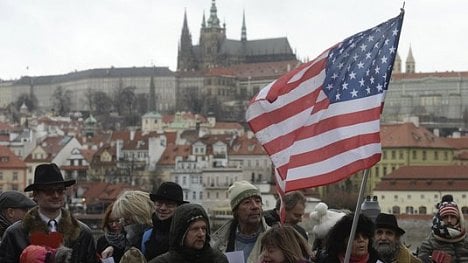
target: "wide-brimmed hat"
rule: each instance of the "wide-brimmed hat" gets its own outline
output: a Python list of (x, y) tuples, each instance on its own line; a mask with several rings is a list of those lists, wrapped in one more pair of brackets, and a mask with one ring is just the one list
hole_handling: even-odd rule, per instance
[(402, 235), (406, 232), (405, 231), (399, 227), (395, 216), (391, 214), (380, 213), (377, 217), (375, 222), (376, 226), (376, 228), (385, 228), (390, 229), (394, 231), (399, 235), (401, 236)]
[(152, 201), (164, 200), (173, 201), (177, 203), (178, 205), (189, 202), (187, 202), (183, 200), (183, 191), (181, 186), (176, 183), (172, 182), (163, 182), (158, 188), (156, 192), (157, 193), (150, 193), (150, 197)]
[(67, 187), (76, 183), (76, 180), (67, 180), (65, 181), (58, 167), (54, 162), (49, 164), (41, 164), (36, 167), (34, 176), (34, 180), (33, 184), (28, 185), (24, 190), (25, 192), (34, 190), (41, 186), (44, 186), (56, 184), (62, 184)]

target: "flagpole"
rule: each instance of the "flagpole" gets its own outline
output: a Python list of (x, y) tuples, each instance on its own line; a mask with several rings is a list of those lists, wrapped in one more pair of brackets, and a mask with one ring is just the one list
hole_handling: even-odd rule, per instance
[(367, 179), (369, 171), (369, 169), (365, 169), (364, 172), (360, 188), (360, 190), (357, 201), (356, 209), (355, 209), (353, 221), (351, 230), (347, 245), (345, 257), (344, 261), (345, 263), (349, 263), (349, 261), (351, 254), (352, 248), (352, 244), (354, 240), (356, 230), (360, 212), (361, 212), (361, 204), (363, 200), (364, 190), (367, 183)]

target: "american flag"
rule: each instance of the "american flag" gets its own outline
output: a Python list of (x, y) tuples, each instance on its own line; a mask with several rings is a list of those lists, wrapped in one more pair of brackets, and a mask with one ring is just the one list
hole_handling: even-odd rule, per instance
[(372, 28), (354, 35), (325, 51), (315, 59), (282, 76), (265, 87), (251, 100), (246, 113), (246, 118), (252, 130), (271, 158), (275, 168), (277, 184), (284, 192), (330, 184), (344, 179), (361, 170), (369, 168), (381, 159), (380, 130), (380, 117), (397, 50), (404, 14), (403, 9), (400, 15)]

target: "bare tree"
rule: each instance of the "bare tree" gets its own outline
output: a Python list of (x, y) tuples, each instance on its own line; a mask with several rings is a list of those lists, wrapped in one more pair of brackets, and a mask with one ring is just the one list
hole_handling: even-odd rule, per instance
[(71, 91), (67, 90), (65, 90), (60, 86), (58, 86), (55, 90), (52, 96), (54, 108), (55, 112), (60, 116), (64, 116), (71, 111)]

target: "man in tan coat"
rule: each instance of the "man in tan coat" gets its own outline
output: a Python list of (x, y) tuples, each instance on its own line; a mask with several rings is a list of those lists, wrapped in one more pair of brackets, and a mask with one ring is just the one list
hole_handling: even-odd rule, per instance
[(374, 247), (378, 252), (381, 257), (385, 263), (421, 263), (420, 259), (413, 255), (409, 249), (404, 246), (400, 240), (401, 236), (406, 232), (398, 226), (397, 221), (395, 216), (391, 214), (380, 213), (376, 219), (376, 227), (374, 241)]

